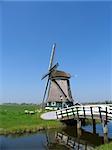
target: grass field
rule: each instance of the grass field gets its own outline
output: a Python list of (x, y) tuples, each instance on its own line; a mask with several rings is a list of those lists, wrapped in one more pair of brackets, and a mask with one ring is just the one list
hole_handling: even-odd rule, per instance
[(29, 105), (9, 104), (10, 105), (5, 104), (4, 105), (0, 105), (0, 134), (6, 133), (25, 132), (36, 131), (45, 128), (53, 128), (62, 126), (62, 124), (58, 121), (50, 121), (42, 120), (40, 117), (40, 116), (42, 113), (43, 112), (38, 112), (32, 115), (30, 114), (25, 114), (24, 111), (27, 110), (35, 110), (39, 111), (40, 110), (39, 106), (35, 105)]
[(97, 150), (112, 150), (112, 141), (111, 143), (105, 144), (100, 146), (94, 149)]

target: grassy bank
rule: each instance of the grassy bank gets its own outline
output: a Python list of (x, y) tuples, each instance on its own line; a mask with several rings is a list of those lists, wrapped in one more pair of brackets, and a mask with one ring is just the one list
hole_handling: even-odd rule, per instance
[(112, 150), (112, 141), (111, 143), (105, 144), (95, 148), (95, 150)]
[[(50, 121), (42, 120), (40, 117), (40, 116), (42, 113), (41, 111), (40, 113), (40, 108), (36, 105), (27, 105), (9, 104), (11, 105), (3, 104), (5, 105), (0, 105), (0, 134), (16, 133), (33, 132), (47, 128), (56, 128), (62, 126), (62, 124), (58, 121)], [(31, 115), (29, 114), (25, 114), (24, 111), (27, 110), (37, 110), (37, 113)]]

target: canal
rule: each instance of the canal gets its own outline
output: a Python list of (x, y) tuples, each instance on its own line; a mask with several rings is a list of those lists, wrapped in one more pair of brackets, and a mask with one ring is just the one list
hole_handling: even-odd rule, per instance
[(109, 128), (108, 139), (105, 140), (102, 129), (102, 126), (99, 124), (97, 124), (96, 129), (96, 134), (94, 133), (93, 135), (92, 131), (92, 127), (91, 125), (83, 126), (81, 130), (77, 131), (77, 129), (75, 126), (62, 128), (63, 129), (51, 129), (44, 131), (36, 132), (38, 133), (19, 135), (14, 135), (0, 136), (0, 150), (41, 150), (52, 150), (50, 149), (59, 150), (67, 150), (71, 149), (78, 150), (93, 150), (95, 147), (100, 145), (106, 142), (108, 142), (112, 141), (112, 123), (109, 123), (108, 126)]

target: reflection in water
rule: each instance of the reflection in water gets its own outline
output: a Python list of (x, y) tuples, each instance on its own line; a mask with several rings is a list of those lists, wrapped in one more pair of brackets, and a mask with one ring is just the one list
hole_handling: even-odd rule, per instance
[(89, 144), (85, 141), (72, 137), (66, 135), (61, 133), (57, 133), (56, 138), (57, 139), (59, 143), (66, 145), (68, 148), (76, 150), (93, 150), (94, 148), (94, 146), (92, 145), (87, 145)]
[[(71, 149), (76, 150), (93, 150), (95, 146), (96, 146), (100, 145), (106, 141), (107, 142), (111, 140), (112, 140), (112, 137), (110, 136), (109, 140), (106, 135), (103, 137), (100, 130), (98, 134), (98, 127), (97, 130), (97, 134), (93, 134), (89, 132), (79, 129), (78, 131), (75, 126), (73, 127), (69, 127), (61, 129), (55, 130), (48, 130), (41, 132), (40, 132), (33, 134), (28, 134), (22, 135), (16, 136), (18, 135), (12, 136), (0, 136), (0, 149), (3, 150), (26, 150), (24, 149), (31, 150), (67, 150)], [(88, 130), (87, 126), (86, 128), (85, 126), (86, 130)], [(108, 134), (111, 135), (110, 133)], [(100, 133), (100, 137), (99, 135)], [(111, 131), (112, 133), (112, 130)]]

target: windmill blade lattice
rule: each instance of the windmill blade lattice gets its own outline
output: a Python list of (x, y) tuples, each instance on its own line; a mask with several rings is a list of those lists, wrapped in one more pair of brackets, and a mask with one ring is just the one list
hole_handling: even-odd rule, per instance
[[(53, 47), (52, 47), (51, 57), (50, 58), (49, 68), (48, 69), (49, 72), (42, 77), (43, 80), (45, 78), (48, 77), (47, 82), (46, 81), (45, 92), (44, 92), (43, 100), (42, 100), (42, 107), (44, 107), (44, 101), (45, 101), (46, 93), (47, 93), (48, 88), (50, 80), (49, 78), (50, 78), (50, 75), (53, 70), (55, 70), (58, 67), (58, 63), (57, 64), (53, 66), (54, 54), (55, 54), (55, 48), (56, 48), (56, 44), (53, 44)], [(52, 66), (53, 66), (53, 67)]]

